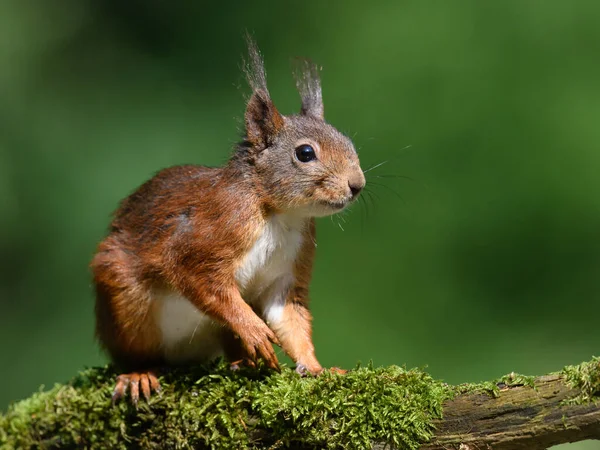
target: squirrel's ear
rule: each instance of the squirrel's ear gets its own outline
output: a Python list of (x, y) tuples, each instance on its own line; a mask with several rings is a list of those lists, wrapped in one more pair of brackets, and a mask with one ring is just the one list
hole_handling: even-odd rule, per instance
[(248, 141), (256, 147), (263, 148), (269, 145), (275, 135), (283, 126), (283, 118), (276, 108), (270, 97), (267, 87), (266, 80), (266, 74), (262, 57), (256, 44), (248, 32), (246, 34), (246, 40), (248, 48), (248, 59), (244, 65), (244, 70), (249, 84), (253, 92), (247, 104), (245, 115), (246, 137)]
[(321, 84), (319, 74), (320, 69), (313, 63), (309, 60), (299, 58), (296, 62), (297, 67), (294, 72), (296, 80), (296, 85), (302, 99), (301, 114), (316, 117), (314, 118), (324, 119), (324, 109), (322, 95)]
[(267, 93), (261, 90), (258, 90), (253, 93), (248, 102), (245, 115), (246, 138), (255, 148), (265, 148), (271, 143), (273, 138), (283, 126), (284, 122), (283, 118), (276, 108), (274, 104)]

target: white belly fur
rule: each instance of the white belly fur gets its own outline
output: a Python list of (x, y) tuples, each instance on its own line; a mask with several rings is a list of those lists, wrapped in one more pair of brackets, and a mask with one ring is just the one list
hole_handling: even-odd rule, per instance
[(184, 297), (171, 289), (163, 289), (154, 293), (153, 301), (158, 302), (156, 310), (156, 321), (161, 331), (164, 356), (167, 361), (173, 363), (182, 363), (196, 361), (206, 361), (221, 355), (223, 351), (220, 337), (221, 327), (208, 316), (201, 312)]
[[(294, 279), (294, 263), (302, 241), (302, 227), (304, 223), (300, 221), (291, 221), (281, 216), (274, 216), (267, 223), (263, 231), (243, 260), (235, 274), (238, 287), (245, 301), (257, 307), (267, 324), (272, 324), (281, 320), (286, 295)], [(156, 322), (161, 331), (164, 355), (168, 362), (179, 363), (209, 360), (223, 353), (220, 336), (221, 326), (206, 315), (201, 312), (184, 297), (169, 288), (154, 291), (152, 300), (156, 302)]]

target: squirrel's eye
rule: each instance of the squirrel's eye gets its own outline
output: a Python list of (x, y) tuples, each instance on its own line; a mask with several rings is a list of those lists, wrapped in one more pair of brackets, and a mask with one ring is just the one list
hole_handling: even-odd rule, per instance
[(316, 155), (314, 150), (312, 146), (305, 144), (296, 148), (295, 153), (296, 156), (299, 161), (304, 163), (309, 162), (316, 159)]

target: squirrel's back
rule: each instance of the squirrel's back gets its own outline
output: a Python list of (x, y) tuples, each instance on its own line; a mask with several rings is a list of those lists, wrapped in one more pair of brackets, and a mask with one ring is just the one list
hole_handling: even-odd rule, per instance
[(110, 230), (114, 231), (139, 217), (143, 216), (144, 220), (148, 219), (148, 214), (161, 213), (167, 205), (174, 207), (183, 206), (195, 197), (185, 195), (196, 190), (204, 191), (214, 185), (221, 177), (222, 168), (216, 168), (197, 165), (180, 165), (162, 169), (127, 197), (122, 200), (118, 208), (114, 213), (114, 219)]

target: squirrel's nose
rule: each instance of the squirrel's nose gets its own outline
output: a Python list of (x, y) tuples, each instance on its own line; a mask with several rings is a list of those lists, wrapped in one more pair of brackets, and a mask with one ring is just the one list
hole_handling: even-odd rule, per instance
[(354, 182), (350, 181), (348, 182), (352, 197), (353, 199), (356, 198), (359, 193), (360, 193), (364, 186), (364, 182)]
[(364, 187), (366, 181), (362, 170), (358, 169), (353, 173), (349, 176), (348, 185), (351, 191), (352, 199), (355, 199)]

